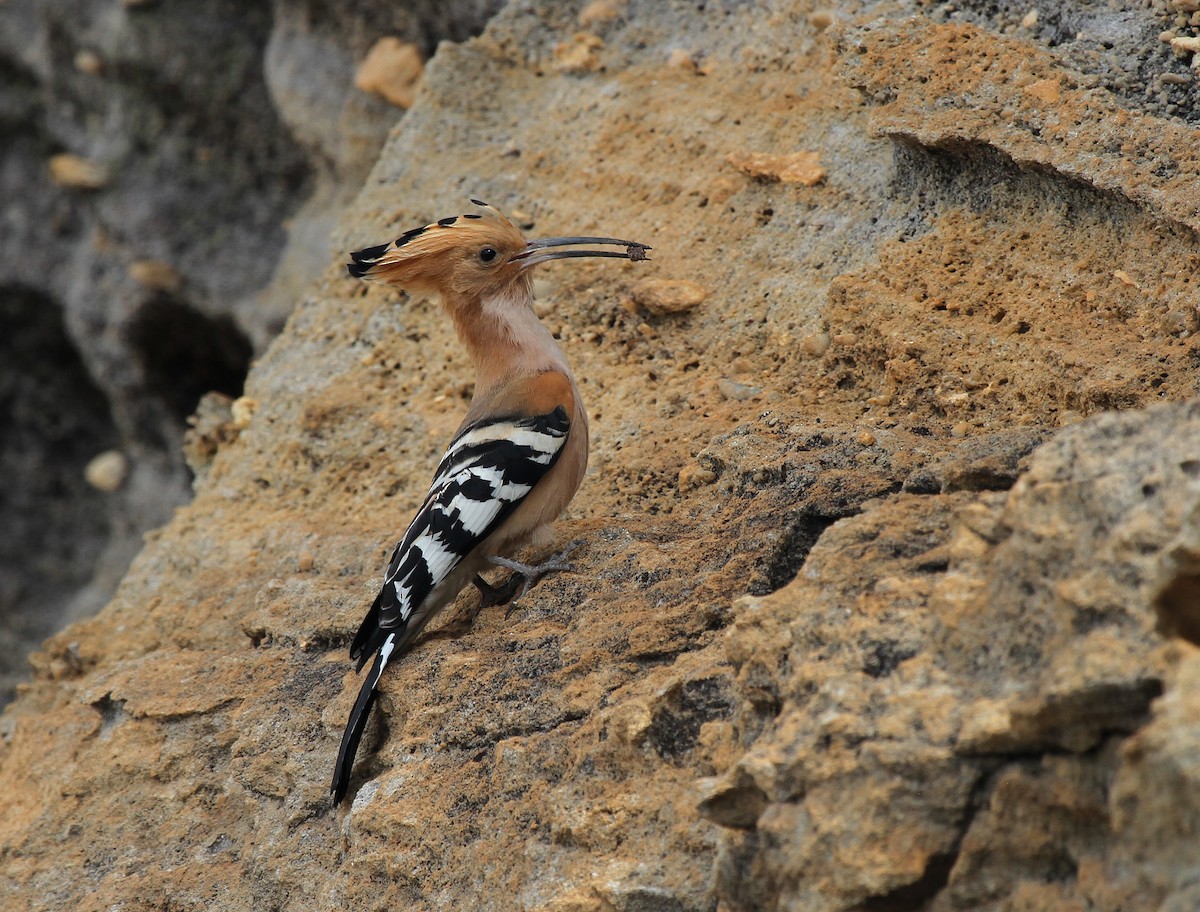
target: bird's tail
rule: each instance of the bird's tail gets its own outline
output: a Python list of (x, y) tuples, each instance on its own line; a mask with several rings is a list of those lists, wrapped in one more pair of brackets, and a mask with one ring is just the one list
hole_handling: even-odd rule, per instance
[(357, 750), (377, 694), (378, 682), (395, 644), (395, 634), (390, 634), (380, 648), (369, 673), (364, 681), (344, 731), (335, 766), (331, 788), (331, 795), (334, 806), (340, 803), (347, 791)]

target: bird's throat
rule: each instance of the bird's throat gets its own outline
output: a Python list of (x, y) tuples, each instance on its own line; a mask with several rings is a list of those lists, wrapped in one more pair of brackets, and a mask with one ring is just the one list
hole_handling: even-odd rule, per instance
[[(474, 302), (447, 302), (458, 335), (475, 362), (477, 372), (476, 389), (487, 389), (503, 375), (531, 375), (548, 370), (569, 371), (564, 355), (549, 329), (541, 323), (533, 309), (533, 297), (527, 287), (515, 287)], [(475, 308), (474, 315), (464, 308)]]

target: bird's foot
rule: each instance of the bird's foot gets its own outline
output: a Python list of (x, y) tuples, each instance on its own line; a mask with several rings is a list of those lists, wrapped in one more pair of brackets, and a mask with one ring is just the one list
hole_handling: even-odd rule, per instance
[(497, 566), (513, 571), (513, 575), (499, 586), (492, 586), (477, 575), (474, 582), (481, 592), (480, 610), (491, 605), (507, 604), (506, 619), (510, 617), (520, 599), (548, 574), (558, 572), (574, 572), (576, 567), (564, 561), (582, 542), (576, 541), (567, 546), (564, 550), (552, 556), (546, 561), (536, 565), (527, 564), (508, 558), (493, 556), (488, 558), (489, 562)]
[(480, 611), (493, 606), (507, 604), (513, 600), (522, 582), (521, 576), (517, 574), (512, 575), (501, 584), (494, 586), (487, 582), (482, 576), (477, 574), (472, 583), (480, 590), (480, 602), (474, 613), (476, 616)]

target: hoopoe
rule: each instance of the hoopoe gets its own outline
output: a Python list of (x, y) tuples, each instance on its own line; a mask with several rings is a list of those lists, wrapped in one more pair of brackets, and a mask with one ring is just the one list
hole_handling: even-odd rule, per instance
[[(428, 493), (388, 563), (382, 586), (349, 649), (358, 671), (374, 656), (343, 734), (331, 786), (332, 802), (339, 803), (347, 791), (355, 755), (386, 664), (403, 654), (427, 623), (471, 582), (479, 588), (482, 606), (519, 598), (546, 573), (567, 568), (560, 555), (536, 567), (506, 557), (540, 537), (565, 508), (582, 482), (588, 458), (588, 421), (574, 377), (559, 346), (533, 311), (532, 272), (536, 264), (567, 257), (616, 257), (637, 261), (646, 259), (647, 244), (604, 237), (557, 237), (527, 241), (517, 227), (495, 208), (473, 199), (483, 212), (452, 217), (407, 231), (394, 241), (352, 253), (349, 274), (395, 286), (411, 294), (438, 297), (476, 366), (475, 390), (469, 409), (437, 468)], [(508, 586), (493, 588), (479, 573), (495, 565), (515, 571)], [(555, 249), (583, 244), (618, 245), (625, 250)]]

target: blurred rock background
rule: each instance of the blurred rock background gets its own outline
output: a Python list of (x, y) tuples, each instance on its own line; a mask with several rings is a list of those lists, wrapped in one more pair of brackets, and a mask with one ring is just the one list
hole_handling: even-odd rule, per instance
[[(0, 592), (11, 703), (0, 720), (0, 903), (5, 909), (342, 908), (621, 910), (1193, 910), (1200, 815), (1195, 682), (1200, 679), (1200, 163), (1196, 87), (1200, 18), (1191, 0), (1053, 4), (552, 2), (263, 4), (8, 1), (0, 4), (3, 249), (0, 253)], [(487, 611), (464, 633), (448, 618), (388, 675), (346, 807), (330, 810), (325, 788), (356, 683), (344, 653), (388, 553), (470, 395), (470, 370), (436, 307), (345, 278), (343, 253), (465, 208), (471, 195), (504, 207), (534, 234), (617, 233), (655, 246), (650, 264), (556, 263), (537, 278), (538, 308), (575, 364), (594, 424), (591, 470), (559, 533), (582, 542), (579, 574), (547, 580), (511, 619)]]
[[(460, 41), (480, 31), (500, 0), (447, 3), (241, 3), (14, 0), (0, 6), (0, 327), (0, 701), (27, 675), (26, 653), (68, 620), (93, 614), (107, 601), (147, 531), (161, 525), (192, 493), (181, 445), (188, 418), (208, 391), (238, 396), (252, 359), (279, 332), (298, 295), (329, 259), (329, 236), (340, 210), (362, 184), (400, 110), (379, 95), (355, 88), (355, 72), (379, 37), (389, 36), (427, 57), (441, 40)], [(112, 453), (99, 490), (84, 477), (90, 460)]]

